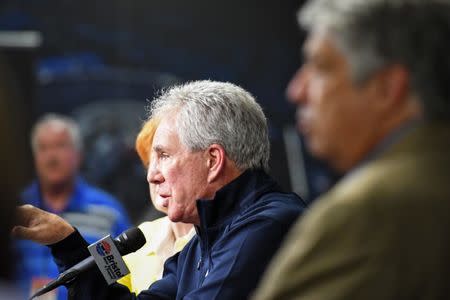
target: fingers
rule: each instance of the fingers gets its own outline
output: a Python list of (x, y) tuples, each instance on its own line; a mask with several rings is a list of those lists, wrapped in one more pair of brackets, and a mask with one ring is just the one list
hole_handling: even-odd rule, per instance
[(18, 225), (20, 226), (14, 226), (12, 230), (11, 231), (12, 236), (16, 238), (30, 240), (45, 245), (51, 243), (45, 236), (42, 236), (42, 232), (39, 228), (31, 227), (32, 228)]
[(57, 215), (42, 210), (31, 205), (24, 205), (17, 208), (17, 223), (11, 233), (14, 237), (34, 241), (46, 245), (55, 243), (63, 239), (76, 230), (66, 221)]
[(45, 212), (29, 204), (25, 204), (27, 205), (18, 206), (16, 209), (16, 224), (19, 225), (26, 226), (35, 218), (41, 213)]
[(33, 240), (33, 237), (32, 230), (26, 227), (22, 226), (18, 225), (20, 226), (14, 226), (11, 231), (12, 236), (16, 238), (24, 239)]

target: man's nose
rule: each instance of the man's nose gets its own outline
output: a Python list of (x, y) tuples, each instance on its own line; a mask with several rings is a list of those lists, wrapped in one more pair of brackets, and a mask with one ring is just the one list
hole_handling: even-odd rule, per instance
[(154, 162), (150, 161), (147, 172), (147, 180), (149, 184), (158, 184), (163, 182), (164, 180), (164, 178), (157, 165), (156, 162)]
[(298, 105), (304, 103), (307, 99), (307, 88), (309, 75), (308, 74), (306, 66), (302, 66), (295, 74), (289, 83), (286, 91), (286, 95), (290, 102)]

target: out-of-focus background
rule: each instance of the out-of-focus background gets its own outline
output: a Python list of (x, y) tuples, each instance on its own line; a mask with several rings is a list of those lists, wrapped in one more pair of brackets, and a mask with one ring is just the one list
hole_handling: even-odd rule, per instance
[(25, 151), (24, 156), (11, 158), (27, 166), (28, 173), (23, 176), (23, 186), (34, 177), (29, 139), (30, 127), (38, 117), (48, 112), (70, 115), (80, 122), (85, 146), (84, 162), (82, 172), (87, 181), (110, 192), (122, 202), (135, 224), (157, 217), (150, 204), (144, 170), (134, 150), (134, 141), (146, 114), (145, 107), (157, 91), (166, 86), (191, 80), (207, 79), (233, 82), (250, 91), (257, 99), (268, 116), (272, 146), (271, 172), (285, 190), (293, 190), (309, 201), (328, 188), (336, 179), (325, 167), (310, 157), (303, 147), (294, 127), (294, 109), (286, 100), (284, 90), (290, 78), (301, 63), (300, 49), (303, 37), (297, 26), (295, 14), (302, 1), (285, 0), (281, 1), (230, 0), (226, 1), (136, 0), (131, 1), (105, 0), (91, 1), (6, 0), (0, 2), (0, 70), (9, 80), (0, 82), (0, 88), (10, 92), (2, 100), (21, 126), (12, 137)]

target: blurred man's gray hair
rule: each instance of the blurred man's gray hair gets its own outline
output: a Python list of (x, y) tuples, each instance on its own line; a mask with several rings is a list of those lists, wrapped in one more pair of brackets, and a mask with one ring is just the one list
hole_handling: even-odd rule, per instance
[(182, 143), (192, 151), (203, 150), (215, 143), (220, 145), (224, 148), (227, 155), (236, 165), (241, 170), (262, 168), (268, 171), (268, 163), (270, 155), (270, 146), (268, 134), (267, 121), (262, 109), (251, 94), (240, 87), (230, 83), (210, 81), (206, 80), (192, 82), (170, 88), (162, 92), (150, 105), (150, 118), (157, 118), (169, 114), (177, 114), (175, 126)]
[(77, 122), (73, 119), (67, 116), (62, 115), (53, 113), (49, 113), (42, 116), (34, 125), (31, 131), (31, 146), (34, 153), (37, 148), (37, 134), (39, 129), (46, 125), (54, 125), (63, 128), (67, 130), (71, 138), (74, 148), (78, 150), (78, 151), (82, 151), (83, 145), (79, 126)]
[(307, 3), (298, 15), (300, 24), (307, 30), (325, 30), (330, 32), (335, 42), (349, 62), (353, 79), (357, 83), (362, 83), (377, 71), (390, 64), (401, 64), (409, 71), (411, 87), (416, 96), (421, 99), (427, 118), (448, 118), (450, 114), (450, 85), (448, 81), (450, 77), (450, 0), (312, 0)]

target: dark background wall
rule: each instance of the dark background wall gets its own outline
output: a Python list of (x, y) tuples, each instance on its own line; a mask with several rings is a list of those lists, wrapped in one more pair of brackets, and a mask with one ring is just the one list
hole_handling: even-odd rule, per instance
[[(284, 129), (294, 123), (294, 109), (287, 102), (284, 95), (285, 86), (299, 65), (302, 35), (297, 28), (295, 14), (302, 1), (263, 1), (247, 0), (209, 1), (139, 0), (127, 1), (109, 0), (90, 1), (8, 0), (0, 3), (0, 30), (36, 30), (42, 33), (43, 42), (37, 53), (35, 73), (36, 83), (33, 100), (29, 105), (31, 121), (45, 112), (56, 112), (73, 115), (81, 122), (86, 142), (86, 160), (83, 172), (88, 179), (114, 193), (126, 204), (135, 220), (148, 202), (144, 171), (133, 150), (134, 139), (141, 123), (145, 118), (145, 106), (158, 89), (174, 83), (189, 80), (207, 79), (229, 81), (240, 85), (254, 94), (268, 116), (272, 147), (271, 172), (286, 190), (292, 189), (285, 149)], [(312, 198), (330, 185), (329, 174), (303, 153), (308, 170), (314, 179), (307, 182), (309, 189), (308, 197)]]
[(4, 40), (0, 33), (0, 164), (1, 168), (0, 177), (0, 246), (0, 260), (2, 264), (0, 271), (0, 284), (5, 280), (11, 280), (12, 271), (15, 259), (10, 244), (10, 231), (13, 225), (14, 209), (17, 204), (17, 194), (32, 176), (31, 157), (28, 148), (27, 134), (30, 125), (31, 113), (27, 108), (29, 104), (28, 100), (32, 97), (31, 93), (33, 84), (32, 65), (34, 53), (33, 49), (25, 49), (9, 43), (3, 43)]

